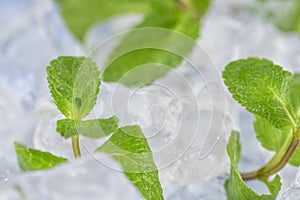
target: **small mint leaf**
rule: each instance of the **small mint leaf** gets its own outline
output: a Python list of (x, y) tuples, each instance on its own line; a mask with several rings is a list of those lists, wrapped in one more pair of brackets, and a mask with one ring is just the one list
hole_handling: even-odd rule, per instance
[[(256, 116), (256, 120), (254, 122), (254, 127), (256, 134), (257, 138), (260, 142), (263, 147), (271, 151), (278, 152), (280, 148), (281, 147), (282, 147), (287, 138), (288, 137), (292, 138), (293, 134), (291, 129), (285, 129), (281, 130), (276, 128), (269, 123), (266, 119)], [(295, 166), (299, 166), (300, 164), (300, 146), (298, 146), (289, 161), (290, 164)]]
[(55, 60), (51, 61), (50, 66), (47, 66), (48, 80), (50, 91), (55, 103), (60, 111), (68, 118), (73, 119), (79, 120), (83, 118), (90, 113), (96, 102), (97, 95), (99, 91), (100, 81), (100, 73), (96, 64), (90, 58), (84, 57), (80, 57), (62, 56)]
[(291, 130), (292, 129), (287, 129), (281, 130), (277, 128), (276, 128), (271, 124), (264, 118), (257, 116), (253, 124), (254, 126), (254, 131), (255, 129), (257, 139), (260, 141), (262, 146), (267, 149), (272, 151), (276, 151), (277, 152), (282, 145), (283, 143), (286, 139), (287, 135)]
[(78, 134), (88, 137), (93, 138), (98, 138), (110, 135), (112, 133), (116, 130), (118, 129), (118, 122), (117, 118), (114, 116), (109, 118), (105, 119), (87, 120), (85, 121), (65, 119), (57, 121), (57, 126), (56, 130), (62, 137), (67, 138), (71, 137)]
[(104, 143), (101, 147), (97, 148), (96, 151), (106, 153), (121, 164), (123, 168), (125, 174), (128, 178), (136, 187), (146, 199), (156, 199), (158, 200), (163, 199), (162, 190), (159, 180), (158, 171), (153, 159), (151, 150), (139, 126), (128, 126), (119, 129), (114, 132), (108, 141)]
[(296, 122), (294, 113), (291, 110), (290, 86), (292, 81), (292, 73), (285, 71), (279, 66), (275, 65), (270, 61), (266, 59), (249, 58), (232, 62), (227, 65), (223, 73), (224, 82), (228, 88), (234, 99), (247, 109), (250, 112), (266, 119), (274, 126), (280, 129), (287, 127), (296, 126)]
[(56, 166), (64, 163), (68, 161), (67, 159), (60, 157), (55, 156), (48, 152), (44, 152), (37, 150), (29, 148), (27, 148), (23, 145), (19, 143), (15, 142), (14, 144), (16, 153), (17, 155), (19, 165), (21, 169), (21, 170), (26, 171), (43, 170), (55, 167)]
[(260, 195), (258, 194), (246, 185), (241, 176), (238, 170), (238, 163), (240, 159), (241, 150), (241, 146), (239, 140), (239, 133), (235, 131), (232, 131), (227, 147), (227, 152), (230, 158), (231, 164), (231, 168), (230, 175), (229, 179), (225, 182), (225, 186), (227, 197), (228, 199), (239, 200), (239, 199), (246, 200), (275, 200), (278, 193), (281, 187), (280, 177), (276, 176), (274, 180), (272, 182), (268, 183), (267, 184), (268, 187), (271, 193), (271, 195), (264, 194)]
[(276, 196), (277, 196), (280, 190), (282, 185), (280, 176), (278, 175), (276, 175), (274, 179), (272, 180), (274, 181), (269, 182), (265, 182), (271, 194), (271, 195)]

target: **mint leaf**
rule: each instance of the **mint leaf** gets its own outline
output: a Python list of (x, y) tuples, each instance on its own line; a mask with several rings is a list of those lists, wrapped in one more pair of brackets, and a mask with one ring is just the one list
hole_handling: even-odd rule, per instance
[(149, 11), (151, 1), (147, 0), (97, 0), (99, 1), (93, 0), (87, 0), (83, 1), (73, 0), (66, 0), (60, 2), (62, 15), (67, 25), (74, 34), (78, 39), (83, 40), (85, 34), (90, 27), (95, 24), (115, 15), (123, 14), (128, 13), (144, 13)]
[(200, 18), (205, 12), (209, 4), (208, 1), (194, 2), (185, 2), (188, 8), (183, 11), (176, 1), (168, 0), (163, 1), (155, 0), (152, 4), (152, 12), (147, 15), (142, 23), (137, 26), (137, 28), (155, 27), (160, 28), (167, 28), (165, 29), (138, 29), (128, 34), (113, 51), (106, 63), (106, 68), (103, 75), (103, 80), (110, 82), (120, 82), (130, 87), (137, 87), (141, 85), (151, 83), (155, 80), (166, 75), (168, 71), (177, 66), (182, 62), (183, 58), (189, 55), (195, 44), (194, 40), (199, 36)]
[(27, 171), (42, 170), (52, 168), (56, 166), (64, 163), (68, 161), (67, 159), (55, 156), (48, 152), (44, 152), (37, 150), (29, 148), (27, 148), (23, 145), (19, 143), (15, 142), (14, 144), (18, 159), (19, 165), (22, 171)]
[(294, 165), (294, 166), (299, 167), (300, 163), (300, 146), (298, 146), (294, 152), (292, 156), (289, 161), (289, 164)]
[(298, 115), (296, 116), (300, 116), (300, 74), (294, 74), (293, 79), (291, 86), (291, 98), (293, 111)]
[[(294, 136), (291, 129), (285, 129), (281, 130), (276, 128), (269, 123), (268, 121), (263, 118), (259, 117), (256, 116), (256, 119), (254, 123), (254, 127), (257, 137), (257, 138), (261, 143), (262, 146), (268, 150), (278, 152), (280, 148), (280, 146), (281, 148), (286, 140), (290, 141), (286, 138)], [(289, 161), (290, 164), (295, 166), (299, 166), (300, 164), (300, 146), (298, 146)]]
[(236, 131), (232, 131), (231, 134), (230, 138), (227, 145), (227, 153), (230, 159), (230, 162), (232, 166), (237, 167), (238, 162), (239, 163), (241, 155), (241, 145), (239, 141), (239, 133)]
[(275, 200), (278, 193), (281, 187), (280, 177), (276, 176), (274, 180), (266, 185), (270, 188), (271, 195), (264, 194), (260, 195), (255, 192), (250, 188), (246, 185), (238, 171), (238, 163), (240, 159), (241, 150), (241, 146), (239, 140), (239, 133), (235, 131), (232, 131), (227, 147), (227, 152), (230, 158), (231, 166), (231, 170), (229, 179), (225, 182), (226, 193), (228, 199), (232, 199), (255, 200)]
[(257, 138), (261, 143), (263, 147), (269, 150), (278, 152), (277, 151), (282, 145), (283, 143), (286, 139), (287, 135), (291, 130), (289, 129), (281, 130), (277, 128), (276, 128), (265, 119), (260, 117), (256, 116), (256, 120), (254, 122), (254, 127), (256, 134)]
[(139, 126), (129, 126), (118, 129), (114, 132), (110, 139), (106, 142), (100, 147), (96, 149), (96, 151), (103, 152), (107, 154), (120, 163), (122, 166), (125, 174), (129, 179), (137, 188), (146, 199), (163, 199), (162, 190), (159, 180), (158, 171), (153, 159), (151, 150)]
[[(209, 5), (210, 0), (197, 1), (199, 0), (187, 1), (181, 1), (184, 3), (177, 3), (180, 1), (168, 0), (161, 1), (159, 0), (122, 0), (100, 1), (88, 0), (84, 2), (73, 0), (61, 2), (61, 10), (66, 22), (75, 35), (82, 40), (86, 31), (95, 23), (117, 14), (121, 14), (133, 12), (141, 13), (145, 15), (144, 21), (135, 28), (153, 27), (164, 28), (176, 31), (186, 35), (192, 40), (195, 40), (198, 36), (200, 25), (199, 21), (206, 11)], [(129, 36), (124, 38), (113, 53), (117, 57), (110, 56), (106, 64), (107, 70), (105, 71), (103, 80), (110, 82), (121, 82), (128, 86), (134, 87), (143, 84), (147, 84), (158, 78), (163, 77), (170, 69), (179, 65), (184, 57), (188, 56), (196, 42), (182, 42), (178, 41), (178, 37), (171, 33), (160, 35), (149, 33), (142, 38), (143, 33), (137, 37), (130, 33)], [(168, 67), (146, 66), (139, 70), (130, 71), (143, 64), (159, 63)], [(150, 41), (156, 41), (151, 47), (147, 46), (144, 41)], [(136, 49), (132, 46), (132, 42), (138, 43), (141, 48)], [(177, 51), (171, 52), (170, 46), (177, 47)], [(124, 52), (120, 50), (124, 48), (130, 51)], [(187, 4), (183, 7), (181, 4)], [(129, 75), (124, 78), (125, 74)], [(165, 49), (162, 47), (169, 47)]]
[(276, 196), (277, 196), (281, 188), (281, 179), (279, 175), (276, 175), (274, 179), (272, 180), (274, 181), (268, 182), (267, 181), (265, 182), (269, 190), (271, 195)]
[(99, 91), (100, 81), (100, 73), (98, 70), (97, 66), (90, 58), (84, 57), (72, 57), (62, 56), (55, 60), (51, 61), (50, 66), (47, 67), (48, 78), (47, 77), (51, 94), (58, 108), (67, 118), (79, 120), (86, 116), (91, 111), (94, 106), (96, 102), (97, 95)]
[(144, 21), (136, 27), (139, 28), (154, 27), (167, 29), (156, 29), (152, 28), (144, 29), (137, 29), (128, 33), (128, 35), (124, 37), (120, 43), (113, 51), (106, 62), (105, 70), (103, 74), (103, 80), (109, 82), (120, 82), (130, 87), (137, 87), (141, 85), (151, 83), (155, 80), (166, 75), (169, 70), (178, 66), (182, 61), (184, 57), (188, 56), (191, 52), (195, 44), (194, 39), (198, 38), (200, 25), (199, 19), (195, 18), (192, 12), (179, 12), (166, 10), (165, 12), (154, 12), (145, 17)]
[(110, 135), (112, 133), (116, 130), (118, 129), (118, 121), (117, 119), (114, 115), (113, 117), (105, 119), (100, 119), (81, 121), (72, 120), (68, 119), (58, 120), (57, 122), (57, 126), (56, 130), (62, 137), (67, 138), (71, 137), (77, 134), (79, 134), (88, 137), (94, 138), (98, 138)]
[(200, 17), (204, 15), (207, 11), (207, 8), (208, 10), (210, 4), (210, 0), (200, 0), (202, 1), (196, 0), (192, 0), (192, 3), (193, 7), (197, 12), (197, 13)]
[(286, 127), (296, 127), (295, 117), (291, 110), (290, 87), (292, 79), (292, 73), (285, 71), (279, 66), (275, 65), (270, 61), (266, 59), (249, 58), (232, 62), (228, 64), (223, 72), (224, 83), (226, 84), (234, 99), (247, 109), (250, 112), (266, 119), (274, 126), (280, 129)]

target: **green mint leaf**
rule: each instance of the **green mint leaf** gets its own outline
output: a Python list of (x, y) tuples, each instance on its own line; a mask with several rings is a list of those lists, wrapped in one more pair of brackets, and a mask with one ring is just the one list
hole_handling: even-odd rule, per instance
[[(291, 87), (291, 95), (292, 107), (297, 116), (300, 116), (300, 74), (294, 74), (293, 81)], [(292, 156), (290, 160), (289, 159), (289, 163), (295, 166), (299, 166), (300, 164), (300, 146), (298, 146)], [(300, 4), (299, 5), (300, 7)], [(299, 32), (300, 34), (300, 31)]]
[(274, 126), (280, 129), (286, 127), (296, 126), (295, 117), (291, 110), (290, 87), (292, 79), (293, 78), (291, 73), (283, 70), (280, 66), (275, 65), (270, 61), (266, 59), (253, 58), (249, 58), (232, 62), (228, 64), (223, 72), (224, 81), (232, 95), (234, 99), (247, 109), (250, 112), (266, 119)]
[(239, 133), (236, 131), (232, 131), (230, 138), (227, 145), (227, 153), (230, 159), (231, 166), (232, 165), (236, 167), (240, 160), (241, 154), (241, 145), (239, 141)]
[(274, 179), (272, 180), (274, 181), (267, 182), (267, 181), (265, 182), (269, 190), (271, 195), (276, 196), (277, 196), (280, 190), (282, 185), (280, 176), (278, 175), (276, 175)]
[(240, 159), (241, 150), (241, 146), (239, 140), (239, 133), (235, 131), (232, 131), (227, 147), (227, 152), (230, 158), (231, 164), (231, 168), (230, 175), (229, 179), (225, 182), (225, 186), (227, 197), (228, 199), (232, 199), (255, 200), (275, 200), (278, 193), (281, 187), (280, 177), (276, 176), (274, 180), (272, 182), (268, 183), (267, 184), (268, 188), (270, 189), (271, 195), (264, 194), (260, 195), (258, 194), (246, 185), (241, 176), (238, 170), (238, 163)]
[(294, 74), (293, 79), (291, 86), (291, 98), (293, 111), (298, 115), (296, 116), (300, 116), (300, 74)]
[(137, 26), (137, 28), (154, 27), (167, 29), (137, 29), (131, 32), (126, 36), (122, 40), (113, 51), (106, 62), (105, 70), (103, 73), (103, 80), (109, 82), (120, 82), (130, 87), (137, 87), (141, 85), (151, 83), (155, 80), (166, 75), (169, 70), (178, 66), (182, 62), (183, 58), (190, 54), (195, 44), (192, 39), (198, 38), (200, 25), (199, 20), (195, 18), (192, 12), (170, 12), (166, 11), (161, 13), (155, 12), (146, 16), (143, 22)]
[(64, 163), (68, 161), (67, 159), (55, 156), (48, 152), (44, 152), (37, 150), (29, 148), (27, 148), (23, 145), (19, 143), (15, 142), (14, 144), (20, 168), (24, 171), (28, 171), (41, 170), (52, 168), (56, 166)]
[(209, 7), (210, 3), (210, 0), (200, 0), (202, 1), (196, 0), (192, 0), (193, 7), (197, 12), (197, 13), (200, 17), (204, 15), (207, 11)]
[(104, 152), (120, 163), (122, 166), (125, 174), (128, 178), (137, 188), (146, 199), (163, 199), (162, 190), (159, 180), (158, 171), (153, 159), (151, 150), (139, 126), (128, 126), (119, 129), (114, 132), (110, 139), (106, 142), (100, 147), (95, 150), (97, 151)]
[(68, 119), (58, 120), (56, 130), (61, 136), (65, 138), (69, 138), (75, 135), (79, 134), (87, 137), (94, 138), (98, 138), (110, 135), (112, 133), (116, 130), (118, 129), (118, 120), (114, 115), (113, 117), (105, 119), (99, 119), (82, 121), (78, 120), (78, 121)]
[(55, 60), (51, 61), (50, 66), (47, 67), (48, 78), (47, 77), (51, 94), (59, 110), (68, 118), (72, 119), (79, 120), (83, 118), (90, 113), (96, 102), (97, 95), (99, 91), (100, 81), (100, 73), (96, 64), (90, 58), (84, 57), (80, 57), (62, 56)]
[(150, 1), (146, 0), (97, 0), (99, 1), (93, 0), (87, 0), (83, 1), (73, 0), (65, 0), (60, 2), (61, 7), (60, 9), (63, 17), (67, 25), (73, 33), (78, 39), (83, 40), (86, 32), (91, 26), (104, 20), (115, 15), (123, 14), (128, 13), (144, 13), (149, 11), (150, 5)]
[(276, 128), (265, 119), (258, 116), (256, 116), (256, 120), (254, 122), (254, 129), (256, 133), (257, 138), (261, 143), (263, 147), (269, 150), (277, 152), (282, 145), (285, 140), (287, 135), (291, 130), (289, 129), (281, 130), (277, 128)]
[(292, 156), (289, 161), (289, 164), (294, 165), (294, 166), (299, 167), (300, 163), (300, 146), (298, 146), (294, 152)]
[[(280, 148), (281, 147), (282, 147), (288, 136), (293, 134), (291, 129), (285, 129), (281, 130), (276, 128), (269, 123), (266, 119), (256, 116), (256, 120), (254, 122), (254, 128), (258, 139), (263, 147), (271, 151), (278, 152)], [(300, 146), (298, 146), (289, 161), (290, 164), (295, 166), (299, 166), (300, 164)]]

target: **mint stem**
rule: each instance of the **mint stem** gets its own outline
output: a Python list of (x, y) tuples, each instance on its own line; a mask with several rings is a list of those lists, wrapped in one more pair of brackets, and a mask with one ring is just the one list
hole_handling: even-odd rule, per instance
[(79, 135), (76, 135), (72, 137), (72, 143), (73, 153), (75, 158), (80, 158), (81, 156), (80, 148), (79, 143)]
[(281, 170), (288, 162), (291, 157), (298, 146), (299, 144), (299, 140), (295, 138), (294, 137), (290, 145), (285, 154), (281, 160), (278, 164), (272, 167), (266, 168), (265, 171), (262, 171), (262, 174), (266, 175), (268, 177), (277, 172)]
[(283, 152), (279, 152), (272, 158), (272, 160), (263, 167), (256, 171), (247, 173), (241, 173), (243, 180), (250, 180), (258, 178), (264, 180), (265, 180), (270, 176), (281, 170), (288, 162), (291, 157), (298, 146), (300, 141), (294, 137), (293, 138), (289, 145), (287, 149), (280, 160), (276, 163), (270, 165), (271, 161), (274, 160), (273, 158), (277, 157), (277, 155)]

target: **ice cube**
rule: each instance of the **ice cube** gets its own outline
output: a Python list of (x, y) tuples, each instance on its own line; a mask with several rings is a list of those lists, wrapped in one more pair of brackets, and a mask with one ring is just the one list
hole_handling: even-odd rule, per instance
[(18, 174), (17, 166), (16, 163), (14, 163), (6, 159), (2, 152), (0, 150), (0, 164), (1, 162), (0, 169), (0, 187), (3, 183), (4, 184), (11, 180), (14, 176)]
[[(51, 170), (43, 171), (29, 172), (21, 175), (12, 180), (7, 184), (1, 187), (0, 188), (0, 199), (7, 200), (21, 199), (20, 196), (22, 196), (26, 199), (33, 199), (54, 200), (69, 199), (80, 200), (84, 199), (95, 200), (100, 198), (105, 200), (128, 199), (142, 199), (139, 193), (122, 172), (116, 171), (110, 168), (108, 168), (96, 160), (89, 158), (78, 160), (72, 162), (55, 168)], [(19, 199), (14, 197), (19, 196)]]
[(56, 121), (60, 119), (66, 118), (60, 113), (55, 104), (51, 101), (45, 101), (39, 105), (38, 108), (39, 113), (39, 117), (33, 139), (34, 147), (35, 148), (43, 151), (47, 151), (51, 152), (55, 155), (57, 155), (68, 158), (73, 158), (72, 148), (70, 139), (69, 141), (60, 136), (60, 134), (56, 132)]
[[(282, 191), (278, 198), (280, 200), (297, 200), (299, 199), (300, 191), (300, 171), (298, 167), (298, 171), (296, 177), (294, 176), (295, 172), (293, 170), (289, 170), (293, 172), (288, 174), (284, 174), (285, 176), (283, 177), (289, 177), (291, 179), (295, 179), (291, 182), (288, 182), (288, 184), (285, 184), (285, 186), (281, 191)], [(286, 176), (286, 175), (290, 175), (291, 176)], [(286, 186), (287, 185), (289, 185), (289, 187)]]
[(210, 180), (202, 181), (200, 181), (191, 185), (186, 185), (179, 188), (169, 197), (165, 198), (168, 200), (183, 200), (181, 199), (196, 200), (202, 199), (209, 200), (214, 200), (216, 199), (221, 200), (225, 200), (226, 196), (224, 186), (225, 178), (223, 177), (217, 177)]
[[(17, 170), (9, 166), (17, 166), (17, 162), (13, 144), (15, 140), (33, 148), (33, 135), (37, 120), (36, 106), (39, 104), (41, 98), (50, 98), (49, 90), (47, 89), (46, 72), (46, 68), (50, 60), (61, 54), (71, 54), (76, 55), (81, 54), (80, 46), (71, 35), (62, 20), (56, 5), (54, 1), (48, 0), (42, 2), (37, 0), (16, 0), (12, 1), (1, 1), (0, 12), (0, 23), (1, 27), (0, 42), (0, 118), (1, 122), (0, 133), (1, 163), (10, 163), (9, 165), (3, 164), (9, 170)], [(7, 171), (1, 168), (0, 176), (7, 176)]]

